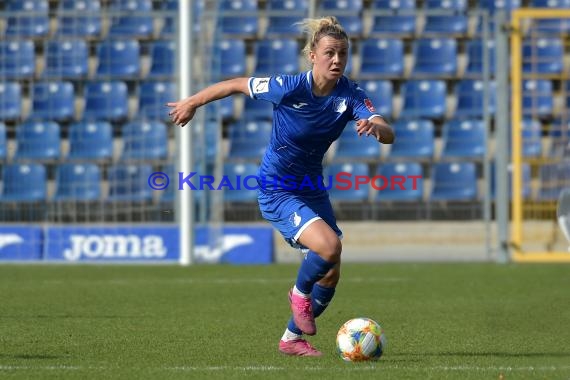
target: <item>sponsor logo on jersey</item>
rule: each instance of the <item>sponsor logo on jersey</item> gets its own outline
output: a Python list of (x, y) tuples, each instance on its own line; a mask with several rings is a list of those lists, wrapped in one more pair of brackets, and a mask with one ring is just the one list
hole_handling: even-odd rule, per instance
[(374, 107), (370, 99), (366, 98), (364, 101), (365, 104), (367, 108), (370, 112), (374, 113), (376, 112)]
[(266, 93), (269, 92), (269, 82), (270, 78), (253, 78), (252, 83), (252, 90), (254, 94)]

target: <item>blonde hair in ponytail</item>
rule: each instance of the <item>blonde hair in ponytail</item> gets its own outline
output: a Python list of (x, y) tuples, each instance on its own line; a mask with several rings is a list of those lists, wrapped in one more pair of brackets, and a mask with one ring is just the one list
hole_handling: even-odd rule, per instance
[(330, 36), (337, 39), (346, 39), (348, 42), (348, 36), (343, 27), (334, 16), (328, 16), (323, 18), (313, 19), (307, 18), (297, 24), (300, 25), (302, 31), (307, 37), (307, 41), (302, 51), (305, 57), (308, 57), (310, 52), (315, 48), (321, 38), (326, 36)]

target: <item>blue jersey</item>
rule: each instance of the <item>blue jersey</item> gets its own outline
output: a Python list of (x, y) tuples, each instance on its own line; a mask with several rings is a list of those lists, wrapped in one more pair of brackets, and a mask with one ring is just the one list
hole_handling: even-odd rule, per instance
[[(321, 97), (313, 95), (312, 88), (313, 83), (312, 70), (295, 75), (280, 75), (264, 78), (250, 78), (248, 83), (250, 95), (253, 99), (264, 100), (273, 103), (273, 125), (271, 139), (260, 166), (259, 173), (260, 178), (292, 179), (293, 183), (299, 184), (308, 177), (314, 185), (322, 173), (322, 161), (331, 144), (338, 138), (349, 121), (363, 119), (369, 119), (378, 115), (364, 91), (346, 77), (341, 77), (330, 95)], [(306, 186), (302, 190), (312, 190)]]

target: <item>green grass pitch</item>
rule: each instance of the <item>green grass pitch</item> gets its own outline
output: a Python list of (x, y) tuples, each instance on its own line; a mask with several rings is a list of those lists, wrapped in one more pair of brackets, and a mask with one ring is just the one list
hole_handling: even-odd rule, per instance
[[(309, 340), (325, 354), (320, 358), (286, 357), (276, 350), (289, 315), (287, 292), (296, 274), (297, 265), (247, 266), (59, 266), (0, 265), (0, 379), (189, 379), (357, 379), (570, 379), (570, 265), (425, 264), (345, 264), (335, 299), (317, 322), (319, 332)], [(344, 321), (357, 316), (367, 316), (377, 320), (384, 328), (389, 341), (384, 356), (377, 362), (345, 363), (335, 353), (336, 331)]]

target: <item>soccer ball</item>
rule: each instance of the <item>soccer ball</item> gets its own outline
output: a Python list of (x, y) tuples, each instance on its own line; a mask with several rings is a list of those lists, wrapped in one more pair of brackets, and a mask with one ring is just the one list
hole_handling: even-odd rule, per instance
[(371, 319), (362, 317), (349, 320), (341, 326), (337, 334), (336, 343), (338, 352), (341, 358), (346, 361), (355, 361), (378, 360), (382, 355), (386, 345), (386, 339), (383, 328), (378, 323)]

